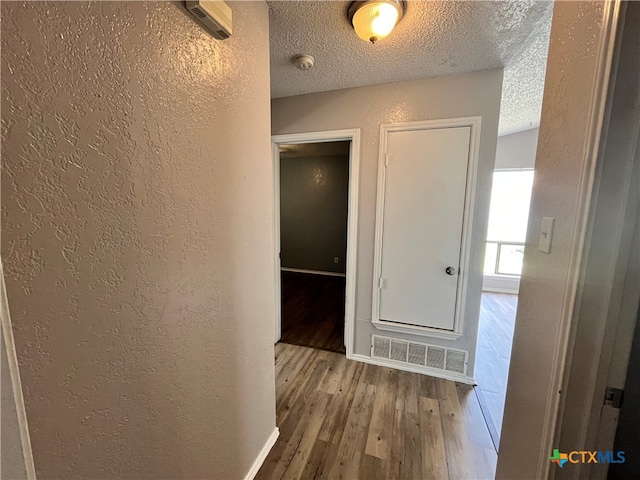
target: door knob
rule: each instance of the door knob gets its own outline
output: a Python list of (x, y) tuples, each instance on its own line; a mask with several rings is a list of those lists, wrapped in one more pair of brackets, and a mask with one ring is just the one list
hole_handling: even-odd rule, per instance
[(445, 270), (448, 275), (453, 276), (456, 272), (455, 268), (450, 266), (445, 269), (447, 270)]

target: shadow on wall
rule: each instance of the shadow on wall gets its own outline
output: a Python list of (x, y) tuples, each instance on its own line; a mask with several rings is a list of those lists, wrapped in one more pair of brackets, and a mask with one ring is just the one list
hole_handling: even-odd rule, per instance
[[(268, 51), (268, 8), (262, 3), (234, 2), (234, 37), (224, 43), (213, 40), (178, 3), (62, 2), (49, 5), (2, 3), (2, 91), (3, 97), (2, 254), (37, 474), (39, 478), (243, 478), (275, 427), (273, 347), (273, 283)], [(251, 56), (253, 75), (246, 75), (240, 60)]]

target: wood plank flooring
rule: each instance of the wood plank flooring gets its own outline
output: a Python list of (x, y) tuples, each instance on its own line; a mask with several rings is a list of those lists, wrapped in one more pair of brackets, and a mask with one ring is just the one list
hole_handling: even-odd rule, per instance
[(496, 447), (499, 443), (499, 437), (502, 425), (510, 360), (518, 297), (517, 295), (483, 292), (482, 298), (476, 362), (474, 375), (477, 383), (476, 389), (491, 433)]
[(255, 479), (386, 479), (488, 479), (494, 477), (496, 454), (472, 387), (449, 381), (348, 360), (342, 354), (279, 343), (276, 347), (277, 424), (280, 429), (280, 436)]
[(340, 277), (282, 271), (281, 275), (282, 307), (282, 325), (281, 342), (317, 348), (341, 353), (345, 353), (344, 338), (345, 292), (345, 277)]

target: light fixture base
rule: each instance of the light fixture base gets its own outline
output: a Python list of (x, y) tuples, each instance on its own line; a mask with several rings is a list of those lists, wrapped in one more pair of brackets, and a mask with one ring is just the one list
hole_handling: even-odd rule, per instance
[(308, 54), (299, 54), (292, 58), (292, 61), (297, 68), (301, 70), (307, 70), (313, 67), (315, 62), (314, 57)]
[(358, 1), (353, 1), (348, 8), (347, 15), (349, 22), (361, 39), (370, 41), (372, 43), (376, 43), (381, 38), (385, 38), (390, 32), (383, 33), (381, 37), (371, 32), (371, 35), (368, 34), (365, 36), (358, 32), (358, 28), (354, 23), (354, 18), (359, 10), (364, 8), (368, 5), (385, 4), (393, 6), (396, 10), (398, 15), (391, 29), (401, 20), (406, 10), (406, 0), (360, 0)]

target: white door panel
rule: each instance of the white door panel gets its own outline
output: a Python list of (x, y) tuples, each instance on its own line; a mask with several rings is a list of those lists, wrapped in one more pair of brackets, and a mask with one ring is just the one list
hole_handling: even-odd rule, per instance
[[(388, 160), (385, 177), (379, 316), (380, 320), (452, 330), (454, 326), (464, 213), (471, 127), (461, 127), (395, 132), (388, 132), (387, 143)], [(454, 267), (454, 275), (446, 274), (447, 267)]]

